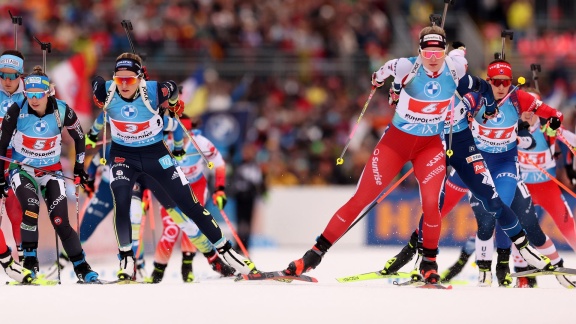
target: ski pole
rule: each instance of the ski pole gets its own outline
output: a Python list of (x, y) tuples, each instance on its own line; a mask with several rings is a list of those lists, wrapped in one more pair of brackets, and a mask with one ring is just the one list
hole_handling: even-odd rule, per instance
[(61, 177), (69, 180), (74, 181), (74, 179), (63, 175), (64, 174), (59, 174), (55, 172), (36, 167), (23, 163), (19, 161), (15, 160), (2, 156), (0, 156), (0, 160), (1, 160), (19, 165), (23, 167), (28, 167), (42, 172), (48, 174), (58, 177)]
[(357, 120), (355, 125), (352, 130), (349, 136), (346, 144), (342, 152), (336, 162), (337, 165), (341, 165), (345, 162), (344, 161), (343, 157), (359, 125), (359, 123), (363, 116), (377, 88), (373, 86), (368, 98), (366, 102), (365, 103), (360, 115)]
[(45, 43), (40, 41), (39, 39), (34, 36), (33, 37), (39, 44), (43, 53), (43, 71), (46, 72), (46, 53), (51, 53), (51, 43), (49, 42)]
[(130, 20), (123, 20), (122, 19), (121, 24), (125, 31), (133, 54), (136, 54), (135, 47), (134, 47), (130, 31), (134, 30)]
[(558, 132), (556, 133), (557, 137), (565, 144), (572, 153), (575, 157), (576, 155), (576, 151), (575, 149), (567, 140), (562, 134), (562, 132), (563, 128)]
[(177, 114), (175, 119), (176, 119), (188, 137), (190, 141), (198, 152), (199, 152), (202, 158), (210, 170), (214, 167), (214, 163), (212, 161), (208, 161), (207, 157), (206, 156), (192, 136), (191, 137), (190, 133), (183, 124)]
[(58, 235), (56, 229), (54, 229), (55, 235), (56, 253), (56, 262), (57, 270), (58, 284), (61, 284), (61, 272), (59, 258), (60, 253), (59, 252), (59, 246)]
[(446, 153), (449, 159), (453, 154), (452, 145), (453, 126), (455, 117), (454, 118), (455, 112), (455, 107), (454, 100), (455, 102), (455, 98), (453, 95), (451, 102), (451, 112), (450, 123), (449, 140), (449, 144)]
[(557, 184), (568, 193), (575, 198), (576, 198), (576, 194), (561, 182), (553, 176), (540, 166), (531, 160), (529, 156), (525, 153), (520, 151), (518, 151), (519, 156), (535, 167), (541, 172), (543, 173), (549, 178)]
[(533, 64), (535, 63), (531, 64), (532, 78), (533, 81), (535, 86), (535, 88), (539, 93), (538, 77), (537, 72), (541, 72), (541, 65), (539, 64)]
[(79, 186), (77, 183), (75, 186), (75, 191), (76, 209), (76, 217), (77, 223), (76, 225), (77, 229), (77, 233), (79, 237), (80, 235), (80, 226), (79, 207)]
[(444, 0), (444, 8), (440, 26), (443, 30), (444, 28), (444, 26), (447, 13), (448, 7), (451, 4), (453, 4), (453, 0)]
[(507, 36), (512, 42), (514, 32), (511, 30), (504, 30), (502, 31), (501, 32), (501, 43), (502, 41), (501, 50), (501, 54), (500, 59), (505, 60), (505, 44)]
[(384, 199), (397, 187), (411, 174), (413, 173), (414, 169), (412, 168), (407, 172), (398, 180), (391, 186), (390, 186), (388, 190), (382, 194), (374, 201), (369, 205), (365, 212), (358, 217), (347, 229), (339, 238), (332, 243), (333, 245), (345, 235), (349, 231), (361, 220), (377, 205)]
[(22, 20), (22, 16), (13, 16), (10, 10), (8, 10), (10, 16), (12, 21), (14, 32), (14, 49), (16, 50), (18, 49), (17, 34), (17, 26), (21, 26), (23, 21)]
[(226, 223), (231, 231), (232, 234), (238, 245), (244, 254), (247, 258), (250, 258), (248, 252), (246, 248), (240, 239), (232, 224), (223, 209), (219, 209), (220, 212)]

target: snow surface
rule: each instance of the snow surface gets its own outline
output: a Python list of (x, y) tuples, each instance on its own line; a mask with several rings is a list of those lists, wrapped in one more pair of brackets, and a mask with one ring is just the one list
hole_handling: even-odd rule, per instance
[[(478, 270), (469, 263), (458, 278), (470, 281), (468, 285), (455, 285), (452, 290), (430, 290), (394, 286), (391, 280), (375, 280), (353, 283), (338, 283), (335, 278), (373, 271), (381, 269), (386, 259), (394, 255), (401, 247), (340, 249), (336, 245), (326, 256), (320, 266), (309, 274), (318, 278), (319, 283), (294, 282), (289, 284), (271, 281), (235, 282), (231, 279), (218, 279), (200, 254), (193, 262), (197, 283), (185, 284), (180, 281), (180, 255), (175, 252), (163, 283), (155, 285), (76, 285), (71, 268), (63, 269), (61, 286), (44, 287), (0, 286), (0, 323), (211, 323), (416, 323), (423, 324), (446, 323), (541, 323), (545, 322), (572, 323), (576, 290), (568, 290), (560, 286), (552, 276), (539, 277), (539, 289), (481, 288), (474, 286)], [(281, 270), (292, 260), (302, 256), (307, 248), (297, 249), (254, 249), (251, 256), (259, 268), (265, 270)], [(93, 263), (92, 267), (105, 279), (113, 280), (117, 267), (112, 254), (109, 259)], [(445, 269), (456, 260), (460, 250), (453, 248), (443, 248), (439, 257), (440, 270)], [(576, 256), (573, 252), (563, 251), (566, 266), (576, 267)], [(147, 256), (147, 270), (152, 271), (152, 256)], [(3, 283), (7, 277), (2, 271), (0, 278)]]

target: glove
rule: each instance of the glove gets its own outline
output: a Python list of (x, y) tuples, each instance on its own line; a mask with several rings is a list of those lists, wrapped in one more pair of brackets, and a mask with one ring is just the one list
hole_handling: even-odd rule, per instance
[(98, 135), (97, 134), (93, 134), (89, 131), (86, 135), (85, 140), (85, 144), (86, 148), (95, 148), (97, 143), (97, 139)]
[(148, 75), (146, 66), (142, 66), (142, 72), (144, 79), (144, 80), (148, 81), (149, 79), (149, 75)]
[(552, 130), (550, 119), (554, 118), (556, 117), (551, 117), (549, 120), (549, 122), (541, 127), (541, 129), (542, 133), (543, 133), (549, 137), (556, 137), (557, 133), (557, 131), (553, 129)]
[(84, 190), (88, 196), (90, 198), (91, 198), (95, 190), (95, 179), (88, 179), (86, 183), (85, 185), (84, 183)]
[(86, 190), (86, 186), (88, 182), (89, 177), (88, 176), (84, 169), (83, 165), (78, 164), (74, 168), (74, 181), (75, 185), (79, 185), (84, 189)]
[(465, 51), (466, 51), (466, 49), (465, 44), (459, 41), (455, 41), (452, 43), (452, 47), (455, 49), (459, 49)]
[(218, 207), (221, 210), (223, 210), (227, 202), (227, 198), (224, 191), (225, 188), (221, 185), (213, 194), (212, 196), (214, 205)]
[(96, 106), (101, 109), (104, 107), (104, 102), (99, 101), (97, 97), (95, 96), (97, 95), (93, 95), (93, 100)]
[(1, 179), (0, 180), (0, 198), (6, 198), (8, 197), (8, 193), (9, 187), (7, 184), (5, 179), (3, 178)]
[(482, 116), (483, 120), (484, 119), (483, 123), (486, 124), (486, 120), (494, 118), (499, 115), (497, 114), (501, 111), (496, 106), (496, 104), (492, 104), (494, 105), (493, 111), (490, 107), (490, 110), (487, 105), (486, 108), (486, 110), (484, 110), (484, 114)]
[(572, 184), (572, 185), (576, 185), (576, 170), (573, 169), (572, 165), (565, 165), (566, 173), (568, 178)]
[(529, 150), (534, 148), (536, 144), (533, 137), (530, 135), (526, 136), (518, 136), (517, 139), (517, 144), (518, 148), (525, 149)]
[(371, 83), (373, 86), (378, 88), (384, 85), (385, 81), (386, 80), (378, 81), (377, 78), (377, 72), (375, 72), (372, 74), (372, 78)]
[(180, 117), (184, 111), (185, 105), (183, 101), (179, 99), (174, 105), (169, 104), (168, 107), (169, 110), (173, 112), (178, 116)]
[(176, 160), (181, 161), (184, 157), (186, 153), (185, 150), (181, 149), (174, 149), (172, 152), (172, 154)]
[(548, 122), (549, 128), (555, 131), (556, 130), (561, 126), (561, 120), (557, 117), (550, 117), (549, 119), (548, 117)]
[(397, 92), (394, 88), (393, 85), (389, 90), (389, 104), (391, 107), (395, 107), (397, 104), (399, 100), (400, 96), (400, 91)]

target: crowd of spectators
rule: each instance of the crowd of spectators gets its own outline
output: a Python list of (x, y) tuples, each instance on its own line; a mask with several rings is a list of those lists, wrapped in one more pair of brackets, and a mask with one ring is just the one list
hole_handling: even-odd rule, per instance
[[(19, 46), (25, 54), (39, 52), (29, 40), (32, 35), (52, 44), (54, 51), (66, 54), (74, 52), (87, 41), (96, 42), (99, 57), (114, 57), (130, 48), (120, 21), (128, 19), (132, 22), (134, 37), (139, 50), (146, 52), (148, 62), (201, 55), (214, 62), (225, 61), (235, 56), (257, 52), (290, 53), (301, 60), (293, 64), (308, 63), (296, 73), (289, 75), (258, 75), (252, 79), (242, 99), (253, 103), (256, 118), (247, 139), (259, 148), (258, 156), (268, 174), (269, 185), (332, 184), (355, 184), (373, 147), (394, 112), (388, 107), (386, 90), (379, 90), (373, 99), (341, 166), (335, 164), (369, 94), (371, 72), (391, 57), (391, 45), (400, 40), (394, 37), (393, 15), (405, 15), (412, 35), (427, 23), (430, 12), (441, 13), (443, 1), (420, 0), (387, 1), (365, 0), (348, 1), (328, 0), (162, 0), (139, 1), (121, 0), (77, 1), (48, 0), (26, 1), (14, 0), (0, 7), (0, 40), (2, 48), (13, 48), (13, 28), (7, 12), (22, 16), (24, 21)], [(519, 34), (518, 49), (532, 46), (528, 41), (539, 14), (534, 8), (542, 5), (540, 0), (485, 0), (481, 1), (457, 1), (453, 11), (468, 11), (481, 28), (515, 28)], [(226, 99), (240, 80), (233, 78), (217, 77), (218, 71), (206, 80), (208, 92), (205, 109), (221, 108), (228, 109), (231, 101)], [(353, 56), (360, 67), (353, 75), (344, 75), (314, 68), (319, 65), (313, 59), (336, 60)], [(566, 79), (563, 103), (570, 102), (571, 83)], [(150, 71), (154, 77), (163, 78), (162, 71)], [(556, 65), (548, 73), (560, 70)], [(555, 87), (551, 87), (548, 92), (554, 94)]]

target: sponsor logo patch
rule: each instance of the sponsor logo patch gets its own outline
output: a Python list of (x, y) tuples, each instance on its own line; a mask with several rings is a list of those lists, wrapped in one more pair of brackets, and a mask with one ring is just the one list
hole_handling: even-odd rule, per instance
[(25, 213), (25, 215), (36, 219), (38, 218), (38, 214), (28, 210), (26, 210)]
[(472, 155), (466, 158), (467, 163), (471, 163), (475, 161), (482, 160), (483, 158), (481, 154), (475, 154), (473, 155)]
[(486, 170), (483, 161), (477, 161), (479, 162), (474, 162), (473, 165), (475, 174), (479, 174), (485, 172)]

